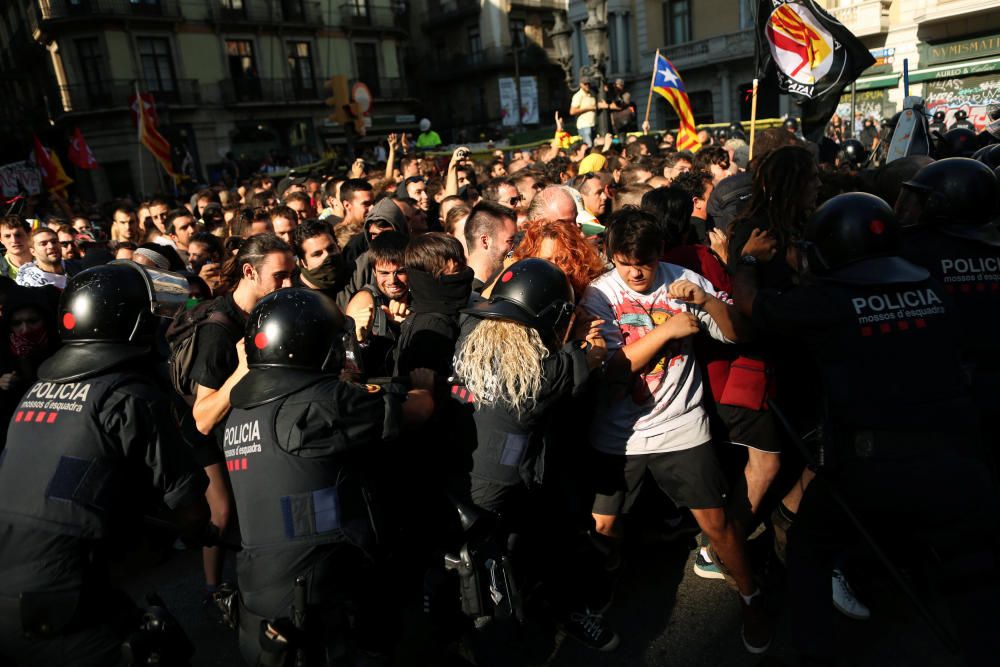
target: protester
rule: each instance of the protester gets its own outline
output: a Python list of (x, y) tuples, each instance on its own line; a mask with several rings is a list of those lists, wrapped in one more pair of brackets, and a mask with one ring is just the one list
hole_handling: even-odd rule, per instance
[(480, 292), (484, 286), (490, 282), (503, 265), (503, 260), (514, 248), (517, 231), (516, 214), (509, 207), (486, 200), (473, 207), (465, 224), (464, 235), (468, 266), (473, 270), (475, 276), (472, 282), (472, 291)]

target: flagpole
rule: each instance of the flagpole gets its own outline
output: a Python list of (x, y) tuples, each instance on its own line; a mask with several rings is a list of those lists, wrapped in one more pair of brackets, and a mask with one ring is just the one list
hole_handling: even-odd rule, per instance
[(645, 116), (643, 124), (643, 128), (644, 134), (648, 133), (648, 123), (652, 98), (653, 89), (653, 85), (655, 81), (656, 69), (659, 57), (659, 49), (657, 49), (654, 58), (654, 65), (651, 77), (648, 96), (647, 105), (645, 112)]
[(134, 83), (137, 108), (137, 153), (140, 179), (139, 184), (139, 195), (140, 199), (145, 199), (144, 188), (144, 170), (142, 156), (142, 136), (144, 117), (143, 100), (141, 98), (137, 79)]
[(757, 109), (758, 87), (759, 80), (754, 77), (752, 84), (751, 114), (750, 125), (750, 133), (749, 144), (748, 161), (753, 159), (754, 146), (755, 128)]

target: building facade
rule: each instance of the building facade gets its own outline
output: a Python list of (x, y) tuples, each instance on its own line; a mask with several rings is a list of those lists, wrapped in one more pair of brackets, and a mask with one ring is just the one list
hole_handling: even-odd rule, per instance
[(429, 116), (445, 141), (466, 142), (498, 137), (518, 128), (515, 71), (521, 76), (522, 128), (552, 125), (554, 111), (567, 109), (570, 93), (563, 81), (563, 72), (555, 62), (555, 54), (548, 32), (554, 24), (554, 11), (567, 9), (566, 0), (418, 0), (414, 4), (415, 20), (413, 50), (414, 74)]
[[(988, 106), (1000, 102), (1000, 4), (991, 0), (817, 0), (872, 51), (877, 63), (863, 74), (856, 84), (855, 106), (864, 116), (889, 117), (903, 108), (902, 74), (904, 58), (910, 66), (911, 95), (923, 95), (928, 111), (945, 110), (950, 123), (956, 110), (963, 109), (981, 129)], [(755, 71), (756, 0), (607, 0), (610, 49), (609, 78), (623, 78), (639, 108), (640, 119), (645, 111), (654, 57), (657, 50), (668, 58), (683, 78), (697, 123), (722, 123), (750, 119), (750, 91)], [(795, 115), (795, 105), (764, 81), (758, 95), (758, 119)], [(588, 15), (585, 0), (570, 0), (568, 15), (574, 30), (574, 66), (585, 62), (586, 49), (581, 28)], [(653, 128), (677, 127), (677, 118), (665, 100), (654, 94), (649, 116)], [(839, 112), (850, 114), (849, 96), (845, 95)]]
[(52, 135), (68, 136), (79, 127), (102, 168), (74, 175), (84, 192), (99, 199), (131, 193), (150, 193), (166, 189), (167, 181), (149, 153), (139, 150), (133, 110), (135, 90), (153, 95), (160, 129), (173, 145), (175, 164), (210, 182), (217, 180), (223, 158), (229, 153), (246, 166), (272, 162), (298, 164), (316, 160), (327, 148), (345, 143), (342, 127), (331, 122), (324, 81), (337, 74), (365, 83), (374, 97), (369, 122), (374, 134), (416, 127), (418, 104), (404, 72), (411, 18), (407, 3), (390, 0), (28, 0), (2, 0), (0, 75), (0, 121), (18, 122), (58, 144)]

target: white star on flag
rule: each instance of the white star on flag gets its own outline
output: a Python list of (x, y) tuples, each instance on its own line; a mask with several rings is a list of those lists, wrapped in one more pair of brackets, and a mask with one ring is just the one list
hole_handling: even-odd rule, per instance
[(662, 75), (664, 80), (671, 83), (677, 83), (678, 80), (676, 76), (670, 68), (666, 68), (658, 71), (658, 73)]

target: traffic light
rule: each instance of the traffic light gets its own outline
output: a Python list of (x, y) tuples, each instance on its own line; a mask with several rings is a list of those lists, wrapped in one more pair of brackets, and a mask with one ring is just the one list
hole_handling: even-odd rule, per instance
[(352, 124), (356, 132), (360, 134), (364, 134), (364, 122), (363, 115), (359, 107), (350, 97), (347, 77), (343, 75), (332, 75), (324, 86), (331, 91), (331, 96), (326, 99), (326, 104), (334, 109), (330, 117), (334, 122), (344, 125)]

